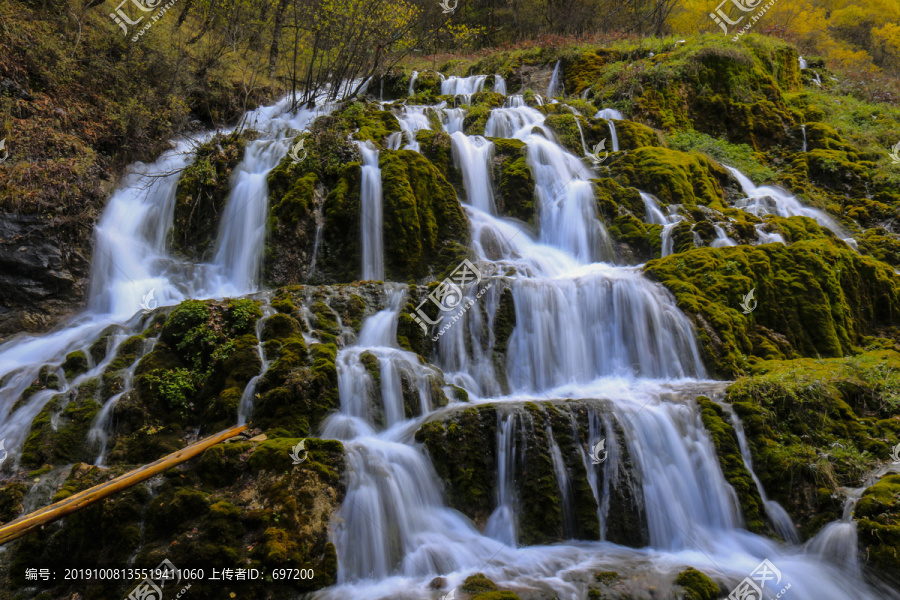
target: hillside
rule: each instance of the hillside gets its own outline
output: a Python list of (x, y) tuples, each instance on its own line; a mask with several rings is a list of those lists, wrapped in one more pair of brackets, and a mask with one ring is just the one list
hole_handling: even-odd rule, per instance
[[(190, 578), (190, 598), (461, 598), (466, 599), (722, 599), (767, 558), (798, 600), (898, 598), (900, 483), (892, 456), (900, 442), (900, 164), (889, 151), (900, 139), (900, 107), (848, 86), (849, 77), (789, 42), (749, 32), (736, 42), (711, 34), (530, 46), (400, 60), (349, 97), (291, 106), (276, 79), (242, 90), (238, 70), (255, 56), (231, 57), (202, 75), (174, 69), (159, 45), (131, 46), (122, 57), (86, 32), (73, 62), (41, 61), (28, 45), (49, 25), (35, 18), (0, 48), (0, 104), (10, 116), (9, 159), (2, 166), (5, 344), (0, 347), (0, 436), (9, 455), (0, 465), (0, 524), (181, 449), (198, 438), (248, 421), (250, 434), (210, 448), (201, 457), (9, 544), (0, 555), (0, 599), (126, 597), (141, 576), (63, 580), (63, 568), (152, 568), (167, 559), (182, 569), (205, 569), (206, 578)], [(259, 570), (257, 581), (209, 580), (208, 574), (223, 567)], [(55, 568), (55, 580), (26, 580), (27, 568)], [(104, 94), (85, 94), (82, 87), (101, 77)], [(191, 48), (181, 58), (193, 65), (203, 52)], [(2, 20), (29, 20), (5, 7)]]

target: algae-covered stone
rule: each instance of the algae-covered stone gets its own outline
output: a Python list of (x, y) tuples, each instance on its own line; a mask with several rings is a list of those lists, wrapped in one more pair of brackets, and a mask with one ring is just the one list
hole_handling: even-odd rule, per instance
[(74, 462), (78, 460), (92, 460), (94, 448), (88, 443), (87, 434), (100, 408), (94, 397), (98, 387), (97, 378), (92, 378), (67, 394), (55, 395), (37, 415), (31, 425), (31, 430), (22, 449), (21, 464), (26, 467), (35, 468), (45, 464), (62, 464)]
[(194, 259), (208, 258), (212, 249), (211, 242), (216, 239), (216, 231), (229, 196), (231, 174), (244, 157), (244, 150), (248, 135), (237, 130), (229, 135), (218, 134), (197, 149), (195, 161), (185, 168), (177, 186), (172, 236), (172, 245), (177, 252)]
[[(873, 259), (861, 256), (842, 243), (828, 239), (809, 239), (786, 246), (775, 244), (754, 247), (704, 248), (650, 262), (646, 267), (647, 274), (665, 285), (674, 293), (679, 305), (695, 322), (707, 367), (726, 377), (741, 373), (756, 359), (775, 359), (805, 356), (840, 356), (854, 348), (864, 336), (894, 324), (900, 316), (900, 283), (890, 267)], [(752, 290), (757, 304), (751, 313), (743, 314), (741, 300)]]
[(675, 583), (683, 588), (685, 592), (684, 600), (715, 600), (719, 597), (720, 593), (719, 587), (706, 575), (700, 571), (692, 568), (688, 568), (677, 576)]
[(900, 567), (900, 474), (888, 474), (864, 492), (856, 506), (854, 512), (860, 544), (865, 550), (861, 554), (871, 567), (887, 573), (896, 573)]
[(383, 151), (380, 156), (383, 186), (384, 210), (385, 268), (387, 278), (396, 281), (421, 278), (430, 273), (437, 275), (452, 270), (465, 256), (468, 243), (468, 226), (455, 192), (443, 176), (429, 161), (419, 154), (408, 150)]
[(66, 355), (66, 359), (62, 366), (66, 379), (70, 381), (79, 375), (87, 371), (89, 367), (87, 356), (84, 351), (75, 351)]
[(497, 193), (495, 200), (499, 214), (511, 216), (533, 225), (536, 218), (536, 211), (534, 201), (535, 180), (527, 161), (527, 149), (524, 143), (519, 140), (512, 140), (497, 138), (493, 138), (494, 150), (494, 158), (492, 162), (493, 179), (497, 184)]
[(715, 208), (725, 208), (723, 187), (728, 183), (730, 176), (726, 170), (703, 155), (695, 153), (685, 153), (664, 148), (642, 147), (632, 152), (620, 154), (609, 165), (613, 174), (621, 183), (650, 193), (668, 204), (682, 204), (686, 206), (706, 205)]
[(728, 389), (727, 398), (742, 421), (751, 451), (754, 469), (768, 495), (784, 507), (798, 526), (802, 538), (812, 536), (826, 524), (842, 517), (842, 487), (860, 487), (868, 473), (877, 466), (879, 457), (889, 456), (891, 448), (885, 441), (900, 437), (900, 420), (897, 416), (894, 401), (900, 391), (900, 354), (892, 350), (872, 350), (856, 357), (762, 362), (753, 367), (753, 375), (739, 379)]

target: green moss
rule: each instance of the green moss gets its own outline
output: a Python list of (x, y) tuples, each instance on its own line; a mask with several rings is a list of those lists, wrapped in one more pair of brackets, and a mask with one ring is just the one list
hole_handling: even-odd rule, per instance
[(859, 539), (861, 546), (866, 549), (862, 554), (870, 566), (883, 572), (896, 572), (900, 564), (900, 514), (900, 474), (890, 474), (885, 476), (874, 485), (865, 491), (855, 508), (854, 517), (858, 524)]
[(23, 466), (33, 468), (46, 464), (59, 464), (93, 459), (92, 449), (87, 442), (87, 434), (101, 406), (93, 399), (99, 383), (95, 378), (82, 383), (72, 395), (56, 395), (45, 405), (32, 422), (31, 429), (23, 447), (21, 461)]
[(325, 191), (315, 172), (304, 172), (295, 162), (284, 160), (268, 175), (269, 207), (264, 263), (265, 280), (273, 285), (286, 285), (299, 283), (305, 279), (312, 256), (317, 226), (315, 215), (316, 204), (324, 203)]
[(244, 149), (247, 137), (239, 131), (226, 135), (218, 134), (197, 149), (195, 161), (186, 167), (178, 182), (172, 236), (172, 245), (176, 251), (190, 258), (197, 259), (207, 257), (212, 248), (210, 244), (216, 237), (219, 217), (223, 211), (229, 195), (231, 174), (244, 157)]
[(75, 351), (66, 355), (66, 359), (62, 366), (64, 372), (67, 380), (71, 381), (79, 375), (87, 371), (89, 367), (87, 356), (84, 351)]
[(497, 183), (497, 193), (495, 200), (499, 214), (511, 216), (533, 225), (536, 217), (536, 211), (534, 203), (534, 194), (535, 182), (530, 168), (527, 162), (527, 148), (523, 141), (497, 138), (491, 138), (495, 148), (494, 159), (492, 166), (494, 179)]
[(677, 576), (675, 583), (685, 589), (685, 600), (715, 600), (719, 597), (720, 593), (719, 587), (705, 574), (693, 568), (688, 568)]
[(594, 572), (594, 577), (595, 581), (602, 583), (606, 585), (610, 585), (618, 579), (619, 575), (617, 572), (613, 571)]
[(429, 273), (439, 274), (454, 267), (465, 257), (468, 240), (468, 227), (455, 191), (437, 169), (420, 154), (406, 150), (396, 152), (384, 151), (379, 155), (382, 172), (384, 207), (385, 268), (387, 279), (396, 280), (420, 279)]
[(667, 141), (671, 148), (686, 152), (694, 151), (702, 153), (718, 161), (737, 168), (756, 183), (761, 184), (772, 181), (775, 177), (775, 172), (761, 161), (759, 156), (748, 144), (732, 144), (727, 141), (694, 131), (680, 131), (667, 136)]
[[(900, 308), (900, 286), (888, 265), (857, 254), (842, 243), (826, 239), (799, 241), (788, 247), (776, 244), (757, 247), (703, 248), (648, 263), (645, 270), (651, 277), (662, 282), (674, 293), (680, 308), (689, 314), (696, 324), (707, 366), (727, 377), (743, 372), (755, 359), (775, 359), (805, 356), (838, 356), (851, 351), (863, 336), (896, 322)], [(757, 309), (745, 316), (740, 309), (742, 297), (754, 289)], [(733, 263), (733, 270), (724, 268)]]
[(493, 591), (482, 593), (473, 596), (472, 600), (520, 600), (520, 597), (515, 593), (508, 591)]
[(4, 485), (0, 490), (0, 523), (5, 523), (11, 521), (19, 516), (22, 511), (22, 501), (28, 488), (25, 484), (17, 482), (12, 482)]
[(462, 590), (469, 593), (475, 593), (494, 592), (498, 590), (496, 584), (485, 576), (483, 573), (476, 573), (466, 578), (461, 587)]
[(728, 400), (742, 420), (752, 455), (754, 470), (770, 496), (784, 506), (798, 525), (803, 536), (811, 536), (823, 526), (841, 515), (841, 488), (861, 486), (867, 473), (876, 466), (879, 457), (890, 455), (890, 447), (884, 440), (900, 436), (900, 421), (895, 417), (900, 401), (900, 354), (892, 350), (873, 350), (853, 358), (813, 359), (762, 362), (753, 367), (753, 375), (739, 379), (728, 389)]
[(706, 157), (696, 153), (687, 153), (661, 148), (642, 147), (632, 152), (620, 155), (609, 164), (614, 177), (622, 184), (649, 192), (668, 204), (681, 204), (691, 207), (700, 204), (719, 209), (725, 208), (723, 186), (728, 183), (730, 175), (726, 170)]

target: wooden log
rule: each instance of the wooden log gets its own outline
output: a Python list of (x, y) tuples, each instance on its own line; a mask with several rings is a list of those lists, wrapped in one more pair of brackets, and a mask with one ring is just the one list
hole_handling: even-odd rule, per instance
[(124, 474), (111, 480), (75, 494), (61, 501), (23, 516), (0, 527), (0, 546), (33, 530), (97, 502), (133, 486), (192, 458), (214, 445), (231, 438), (246, 430), (249, 425), (242, 425), (233, 427), (208, 437), (148, 464)]

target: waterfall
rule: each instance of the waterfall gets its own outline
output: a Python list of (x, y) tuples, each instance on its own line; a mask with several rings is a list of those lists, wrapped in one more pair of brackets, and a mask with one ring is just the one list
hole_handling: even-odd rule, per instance
[[(494, 109), (485, 126), (485, 135), (520, 139), (528, 145), (528, 164), (535, 179), (535, 192), (539, 208), (540, 232), (541, 242), (574, 255), (581, 262), (588, 263), (598, 259), (612, 260), (613, 253), (610, 239), (596, 212), (596, 203), (590, 181), (592, 175), (583, 162), (560, 146), (550, 130), (543, 126), (544, 116), (536, 109), (523, 107)], [(533, 134), (533, 129), (540, 129), (544, 135)]]
[[(725, 478), (694, 398), (719, 384), (707, 380), (691, 321), (678, 308), (672, 293), (645, 277), (640, 267), (615, 266), (609, 238), (597, 214), (591, 179), (595, 176), (544, 127), (544, 115), (514, 96), (490, 114), (482, 137), (462, 134), (463, 109), (435, 106), (452, 140), (455, 163), (461, 172), (472, 243), (470, 258), (483, 271), (481, 281), (461, 289), (472, 309), (444, 315), (453, 324), (434, 341), (433, 365), (399, 343), (398, 328), (408, 300), (406, 284), (388, 283), (379, 288), (385, 307), (342, 333), (335, 361), (340, 408), (326, 418), (318, 435), (344, 443), (347, 492), (328, 533), (337, 550), (338, 584), (312, 594), (318, 600), (435, 597), (428, 584), (440, 575), (452, 589), (477, 570), (526, 597), (586, 598), (585, 582), (598, 570), (659, 575), (666, 595), (671, 573), (690, 563), (729, 588), (746, 577), (763, 558), (770, 558), (792, 585), (790, 598), (800, 600), (884, 599), (859, 579), (851, 499), (841, 521), (829, 525), (801, 549), (785, 510), (767, 498), (754, 472), (740, 420), (733, 418), (744, 462), (756, 482), (772, 525), (788, 540), (787, 546), (742, 529), (739, 499)], [(172, 225), (178, 170), (192, 162), (190, 143), (182, 142), (151, 165), (135, 164), (112, 197), (98, 224), (89, 310), (64, 327), (46, 336), (22, 336), (0, 346), (0, 432), (15, 463), (32, 421), (49, 400), (103, 374), (123, 341), (148, 327), (139, 302), (153, 289), (161, 306), (192, 297), (215, 297), (257, 290), (267, 203), (266, 174), (284, 156), (292, 139), (284, 131), (304, 128), (317, 113), (285, 114), (286, 101), (247, 115), (262, 137), (248, 145), (219, 225), (213, 262), (192, 264), (168, 255), (164, 241)], [(497, 456), (489, 515), (478, 525), (445, 503), (445, 486), (415, 432), (425, 423), (472, 412), (496, 410), (496, 438), (480, 441)], [(545, 460), (549, 489), (559, 489), (563, 536), (572, 539), (580, 529), (575, 514), (599, 519), (599, 538), (523, 548), (518, 511), (530, 492), (522, 485), (523, 456), (530, 450)], [(535, 184), (535, 228), (499, 214), (493, 197), (492, 136), (522, 139)], [(361, 141), (362, 167), (360, 229), (363, 279), (384, 279), (381, 178), (378, 148)], [(602, 541), (618, 526), (614, 494), (627, 488), (649, 540), (642, 549)], [(781, 189), (755, 186), (734, 170), (747, 195), (739, 207), (763, 214), (809, 210)], [(84, 350), (113, 322), (120, 327), (109, 339), (106, 357), (69, 382), (60, 367), (69, 351)], [(671, 229), (681, 220), (676, 204), (663, 211), (654, 197), (641, 193), (648, 223), (663, 225), (663, 256), (672, 253)], [(60, 378), (60, 389), (39, 391), (15, 410), (11, 410), (44, 364)], [(427, 126), (426, 107), (406, 107), (400, 119), (412, 151), (415, 132)], [(262, 345), (258, 346), (263, 369), (245, 388), (235, 420), (251, 419), (257, 380), (268, 368)], [(443, 80), (442, 93), (466, 96), (482, 89), (484, 76)], [(118, 396), (106, 402), (94, 425), (94, 440), (103, 443)], [(502, 330), (497, 313), (511, 297), (514, 322), (506, 331), (505, 356), (497, 353)], [(607, 452), (604, 464), (595, 466), (580, 437), (585, 431), (590, 443), (604, 438)], [(528, 430), (537, 405), (557, 420)], [(463, 387), (469, 402), (449, 401), (443, 383)], [(266, 306), (256, 328), (258, 337), (273, 310)], [(574, 487), (583, 466), (589, 489)], [(583, 514), (575, 502), (579, 499), (596, 504)], [(846, 566), (838, 573), (821, 558)], [(717, 242), (728, 238), (717, 225)]]
[(362, 280), (384, 280), (383, 226), (382, 207), (383, 200), (382, 193), (381, 171), (379, 165), (379, 151), (371, 142), (357, 143), (363, 159), (362, 170), (362, 178), (360, 198), (361, 214), (360, 221), (362, 256)]
[(802, 57), (799, 57), (799, 67), (802, 71), (808, 68), (808, 64), (806, 60)]
[[(253, 402), (257, 388), (258, 380), (267, 372), (269, 365), (261, 341), (257, 346), (257, 352), (260, 359), (261, 365), (260, 373), (252, 378), (245, 387), (238, 405), (238, 425), (246, 424), (252, 414), (253, 406)], [(268, 317), (277, 312), (268, 303), (262, 307), (263, 316), (256, 321), (255, 328), (256, 336), (258, 340), (262, 340), (262, 334), (265, 321)]]
[(802, 123), (801, 127), (803, 142), (802, 148), (802, 152), (806, 153), (807, 151), (806, 125)]
[(415, 82), (418, 76), (418, 71), (413, 70), (411, 75), (408, 90), (408, 96), (413, 96), (415, 92), (414, 93), (415, 87)]
[(713, 227), (716, 234), (716, 239), (713, 240), (710, 246), (714, 248), (725, 247), (730, 247), (738, 245), (732, 239), (728, 237), (723, 228), (717, 224), (713, 224)]
[(401, 114), (397, 117), (402, 131), (393, 133), (389, 136), (389, 144), (390, 149), (395, 150), (399, 149), (403, 139), (405, 137), (407, 141), (405, 148), (418, 152), (420, 149), (419, 144), (416, 140), (416, 135), (419, 130), (426, 129), (430, 129), (431, 125), (426, 114), (427, 107), (421, 106), (403, 106)]
[(758, 187), (746, 176), (735, 168), (726, 165), (726, 167), (740, 184), (746, 197), (735, 204), (736, 207), (761, 217), (767, 214), (772, 214), (783, 217), (798, 216), (810, 217), (819, 223), (823, 227), (829, 229), (850, 245), (855, 247), (855, 242), (836, 220), (822, 211), (802, 204), (797, 198), (781, 188), (773, 186), (762, 186)]
[(485, 535), (496, 540), (511, 546), (517, 546), (517, 528), (515, 490), (514, 477), (517, 454), (516, 435), (516, 412), (504, 415), (498, 415), (497, 452), (497, 467), (496, 508), (489, 518), (485, 526)]
[(450, 135), (455, 165), (459, 168), (462, 173), (468, 196), (468, 204), (479, 210), (492, 214), (496, 213), (490, 177), (488, 173), (493, 152), (493, 143), (481, 136), (467, 136), (458, 131)]
[(792, 521), (789, 515), (779, 503), (769, 499), (764, 487), (753, 469), (751, 452), (742, 423), (734, 410), (730, 405), (719, 402), (718, 404), (725, 410), (736, 433), (744, 465), (751, 476), (763, 502), (767, 515), (775, 531), (786, 541), (793, 544), (799, 544), (800, 540)]
[(554, 67), (549, 84), (547, 90), (546, 94), (547, 98), (552, 100), (558, 93), (559, 79), (559, 72), (561, 64), (561, 61), (557, 61)]
[(248, 143), (244, 160), (235, 171), (231, 193), (221, 218), (214, 262), (224, 277), (220, 287), (229, 295), (240, 295), (256, 291), (262, 259), (268, 209), (268, 197), (267, 178), (270, 171), (278, 164), (289, 148), (288, 140), (258, 140)]
[(617, 152), (619, 151), (619, 145), (614, 120), (623, 120), (623, 116), (622, 113), (614, 109), (607, 108), (599, 111), (594, 115), (594, 118), (601, 118), (607, 121), (610, 132), (612, 145), (612, 151)]
[(660, 224), (664, 226), (661, 235), (661, 257), (668, 256), (674, 252), (674, 241), (672, 238), (672, 233), (675, 226), (685, 218), (677, 213), (677, 206), (669, 206), (669, 216), (663, 214), (659, 206), (657, 198), (650, 194), (641, 191), (640, 194), (645, 206), (646, 212), (647, 223), (652, 224)]
[(494, 74), (494, 84), (493, 91), (503, 95), (507, 95), (507, 90), (505, 81), (503, 77), (499, 74)]
[[(294, 137), (284, 137), (288, 130), (303, 130), (314, 118), (332, 111), (334, 104), (320, 102), (321, 109), (290, 112), (291, 100), (288, 96), (274, 105), (247, 112), (241, 122), (259, 131), (260, 138), (247, 144), (243, 161), (236, 167), (229, 197), (220, 221), (213, 263), (191, 263), (167, 253), (166, 240), (173, 223), (176, 188), (183, 169), (193, 163), (195, 147), (212, 139), (213, 132), (202, 133), (194, 140), (179, 140), (154, 163), (132, 165), (111, 196), (95, 228), (90, 288), (86, 311), (45, 336), (19, 336), (0, 346), (0, 435), (12, 460), (5, 464), (15, 466), (33, 420), (53, 396), (68, 394), (90, 378), (100, 376), (124, 339), (145, 329), (141, 303), (152, 297), (149, 308), (176, 304), (187, 298), (213, 298), (255, 291), (259, 273), (267, 199), (266, 173), (283, 157)], [(116, 323), (129, 335), (115, 336), (104, 361), (68, 382), (59, 367), (69, 353), (79, 350), (89, 353), (89, 340), (95, 340), (105, 328)], [(51, 365), (59, 377), (59, 389), (39, 391), (17, 406), (22, 393), (34, 380), (43, 365)], [(94, 425), (93, 441), (103, 443), (107, 422), (118, 398), (107, 402)]]
[(463, 123), (465, 115), (465, 109), (461, 108), (450, 108), (448, 109), (441, 109), (440, 113), (442, 117), (442, 125), (444, 130), (448, 133), (462, 132), (463, 128)]
[(469, 103), (473, 94), (482, 91), (487, 76), (483, 75), (464, 77), (451, 76), (441, 82), (441, 95), (461, 96), (465, 104)]

